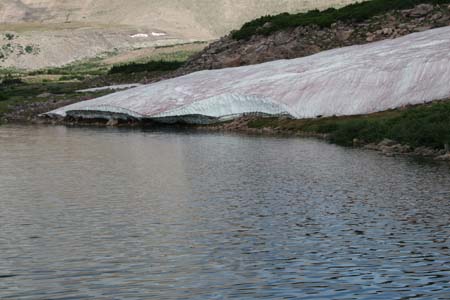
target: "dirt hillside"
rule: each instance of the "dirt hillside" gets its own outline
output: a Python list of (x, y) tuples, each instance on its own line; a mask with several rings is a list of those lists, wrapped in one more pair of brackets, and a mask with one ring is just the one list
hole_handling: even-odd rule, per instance
[(157, 28), (187, 38), (215, 38), (221, 36), (238, 27), (247, 21), (259, 16), (283, 12), (292, 12), (315, 8), (325, 8), (331, 6), (340, 6), (356, 1), (350, 0), (317, 0), (313, 1), (301, 0), (170, 0), (76, 0), (1, 0), (0, 23), (42, 22), (49, 23), (77, 22), (90, 23), (97, 23), (113, 25), (128, 25), (142, 27)]
[[(14, 67), (32, 69), (66, 64), (78, 59), (95, 56), (101, 53), (114, 50), (121, 52), (134, 49), (152, 47), (158, 44), (170, 44), (201, 40), (213, 40), (239, 27), (247, 21), (259, 16), (284, 12), (295, 12), (317, 8), (321, 9), (331, 6), (340, 6), (356, 1), (352, 0), (233, 0), (80, 0), (1, 0), (0, 5), (0, 67)], [(10, 39), (12, 33), (15, 39)]]

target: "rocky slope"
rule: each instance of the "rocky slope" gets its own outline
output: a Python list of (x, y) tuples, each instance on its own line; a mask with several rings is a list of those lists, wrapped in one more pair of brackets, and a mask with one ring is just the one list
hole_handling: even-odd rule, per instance
[[(438, 27), (450, 25), (450, 6), (442, 5), (421, 4), (412, 9), (396, 11), (374, 17), (363, 22), (353, 23), (336, 22), (329, 28), (321, 28), (317, 26), (304, 26), (276, 32), (268, 36), (258, 35), (254, 36), (249, 40), (235, 40), (229, 34), (218, 41), (209, 45), (206, 49), (191, 59), (184, 69), (189, 72), (199, 70), (224, 68), (255, 64), (280, 59), (289, 59), (307, 56), (322, 51), (335, 48), (368, 43), (381, 40), (397, 38), (414, 32), (418, 32)], [(271, 26), (271, 24), (264, 25)]]

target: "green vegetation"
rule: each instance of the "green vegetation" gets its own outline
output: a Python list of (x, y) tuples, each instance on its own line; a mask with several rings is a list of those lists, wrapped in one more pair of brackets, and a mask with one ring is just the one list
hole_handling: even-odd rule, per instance
[(10, 41), (14, 39), (15, 38), (17, 37), (13, 34), (11, 33), (6, 33), (4, 39)]
[(89, 75), (93, 76), (106, 74), (108, 71), (108, 67), (101, 64), (98, 59), (92, 59), (87, 61), (79, 62), (72, 63), (61, 67), (49, 68), (30, 72), (29, 75), (33, 76), (40, 75), (57, 75), (78, 76), (85, 76)]
[(9, 33), (6, 33), (3, 38), (3, 40), (7, 42), (4, 44), (0, 45), (0, 61), (6, 61), (10, 56), (15, 55), (20, 56), (28, 54), (29, 55), (35, 55), (39, 54), (41, 48), (37, 45), (33, 45), (33, 44), (25, 46), (25, 47), (20, 44), (12, 41), (18, 37), (13, 34)]
[(183, 66), (190, 56), (192, 56), (196, 51), (176, 51), (174, 52), (164, 53), (160, 53), (156, 54), (149, 58), (136, 61), (132, 63), (125, 64), (121, 64), (113, 66), (109, 72), (109, 74), (129, 74), (147, 72), (166, 72), (173, 71)]
[(82, 75), (64, 75), (59, 78), (59, 81), (70, 81), (75, 80), (82, 81), (86, 79), (86, 77)]
[(175, 51), (177, 52), (155, 54), (149, 58), (138, 60), (132, 63), (115, 65), (112, 68), (104, 63), (104, 59), (111, 56), (114, 56), (117, 52), (106, 53), (98, 57), (75, 62), (61, 67), (47, 68), (29, 72), (29, 76), (46, 75), (62, 75), (60, 78), (61, 81), (72, 80), (83, 80), (89, 77), (93, 77), (104, 76), (114, 74), (129, 74), (142, 72), (165, 71), (170, 71), (179, 67), (195, 52), (187, 51)]
[(374, 143), (382, 141), (385, 138), (391, 139), (403, 144), (407, 144), (413, 147), (425, 146), (439, 149), (444, 148), (444, 145), (450, 143), (450, 101), (444, 101), (429, 104), (411, 107), (403, 110), (393, 110), (369, 115), (300, 120), (273, 118), (264, 118), (251, 121), (248, 125), (252, 128), (277, 128), (283, 131), (305, 132), (310, 133), (328, 134), (332, 142), (342, 145), (351, 146), (356, 138), (363, 143)]
[(242, 28), (232, 33), (232, 37), (237, 40), (248, 39), (257, 34), (268, 35), (276, 31), (294, 27), (310, 25), (317, 25), (321, 27), (329, 27), (334, 23), (338, 21), (348, 22), (353, 21), (359, 22), (384, 13), (394, 10), (410, 9), (416, 5), (424, 3), (437, 4), (449, 4), (450, 0), (373, 0), (352, 4), (339, 9), (330, 8), (324, 11), (314, 10), (304, 13), (293, 14), (285, 13), (273, 16), (270, 15), (262, 17), (244, 24)]
[(24, 50), (25, 50), (25, 52), (29, 54), (33, 53), (34, 49), (32, 45), (27, 45)]
[(5, 86), (24, 83), (23, 82), (22, 79), (18, 76), (12, 73), (7, 73), (2, 77), (0, 77), (0, 83)]
[(0, 81), (2, 75), (6, 75), (11, 74), (11, 75), (16, 74), (21, 74), (25, 72), (22, 70), (21, 70), (14, 68), (0, 68)]
[(90, 76), (95, 76), (104, 75), (108, 73), (109, 67), (103, 63), (104, 59), (118, 54), (118, 49), (113, 49), (112, 51), (103, 53), (93, 58), (85, 59), (81, 60), (59, 67), (46, 68), (32, 71), (27, 74), (31, 76), (44, 75), (59, 75), (66, 76), (64, 80), (70, 80), (67, 78), (72, 77), (72, 79), (83, 78)]
[(172, 71), (177, 69), (182, 66), (185, 62), (175, 61), (166, 61), (161, 60), (157, 61), (150, 61), (146, 63), (133, 63), (121, 65), (113, 66), (109, 72), (109, 74), (116, 74), (120, 73), (125, 74), (129, 74), (143, 72), (167, 71)]
[(14, 50), (11, 44), (9, 43), (7, 44), (5, 44), (0, 47), (0, 61), (5, 61), (14, 51)]
[[(54, 104), (62, 100), (66, 105), (68, 100), (75, 102), (104, 95), (113, 91), (106, 91), (91, 93), (76, 93), (77, 90), (106, 85), (144, 82), (157, 78), (167, 72), (179, 68), (195, 51), (190, 50), (170, 51), (166, 53), (151, 53), (147, 57), (136, 60), (130, 64), (114, 66), (113, 71), (110, 72), (111, 66), (108, 62), (109, 58), (119, 54), (116, 48), (114, 51), (104, 53), (94, 58), (81, 60), (61, 67), (49, 68), (32, 71), (21, 70), (13, 68), (0, 68), (0, 124), (5, 114), (12, 113), (8, 118), (16, 120), (32, 117), (41, 112), (40, 110), (46, 110)], [(39, 51), (34, 45), (30, 45), (31, 49), (17, 45), (4, 46), (8, 56), (12, 53), (19, 51), (25, 53)], [(2, 49), (0, 45), (0, 61), (2, 61)], [(4, 40), (9, 39), (4, 36)]]
[(5, 113), (9, 111), (11, 107), (18, 105), (24, 104), (28, 104), (32, 102), (36, 102), (48, 100), (45, 98), (39, 98), (38, 95), (45, 93), (51, 93), (57, 95), (61, 95), (69, 91), (69, 94), (73, 94), (74, 90), (74, 86), (65, 85), (65, 86), (54, 84), (25, 84), (27, 83), (5, 84), (0, 85), (0, 116)]
[(76, 90), (87, 88), (87, 85), (79, 82), (54, 82), (32, 83), (26, 83), (21, 81), (9, 84), (0, 83), (0, 124), (2, 116), (6, 113), (13, 111), (15, 106), (26, 106), (34, 103), (45, 102), (49, 100), (56, 102), (58, 101), (69, 100), (79, 101), (88, 95), (92, 97), (96, 97), (111, 93), (111, 91), (104, 91), (88, 93), (76, 93)]
[(135, 62), (139, 63), (143, 63), (151, 61), (171, 61), (186, 62), (190, 57), (196, 53), (198, 52), (196, 51), (180, 50), (180, 51), (158, 53), (156, 53), (147, 58), (135, 61)]
[(155, 49), (172, 48), (173, 48), (186, 45), (192, 45), (205, 44), (209, 43), (206, 41), (195, 41), (193, 42), (181, 43), (165, 45), (155, 46)]
[(0, 95), (5, 99), (14, 99), (18, 100), (36, 97), (41, 94), (45, 93), (49, 93), (55, 95), (60, 95), (75, 94), (75, 90), (83, 87), (83, 85), (76, 83), (57, 83), (57, 82), (30, 84), (21, 82), (17, 82), (19, 83), (4, 85), (3, 83), (0, 87)]
[[(8, 68), (0, 68), (0, 120), (6, 113), (22, 110), (19, 114), (32, 114), (37, 112), (28, 108), (40, 102), (77, 101), (85, 100), (87, 95), (93, 98), (112, 92), (108, 91), (79, 94), (76, 90), (97, 86), (122, 83), (132, 83), (159, 76), (164, 72), (171, 71), (183, 65), (192, 52), (188, 51), (178, 51), (174, 52), (155, 54), (148, 58), (136, 61), (130, 64), (114, 67), (113, 71), (109, 72), (111, 67), (103, 62), (111, 55), (107, 54), (91, 59), (80, 61), (61, 67), (43, 69), (29, 72)], [(43, 105), (44, 110), (47, 105)]]

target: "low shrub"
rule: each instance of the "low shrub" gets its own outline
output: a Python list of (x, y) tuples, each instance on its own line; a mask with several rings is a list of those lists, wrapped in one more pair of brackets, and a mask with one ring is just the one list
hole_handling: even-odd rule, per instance
[(330, 8), (324, 11), (314, 10), (304, 13), (293, 14), (285, 13), (273, 16), (269, 15), (251, 21), (243, 25), (242, 28), (232, 33), (232, 37), (237, 40), (248, 40), (253, 36), (259, 34), (264, 35), (268, 35), (276, 31), (294, 27), (312, 25), (317, 25), (321, 27), (329, 27), (334, 23), (338, 21), (348, 22), (352, 21), (359, 22), (366, 20), (374, 16), (389, 12), (389, 11), (407, 9), (413, 8), (416, 5), (424, 3), (435, 4), (449, 4), (450, 0), (372, 0), (348, 5), (339, 9)]
[(118, 74), (120, 73), (127, 74), (143, 72), (167, 71), (172, 71), (178, 69), (185, 63), (181, 61), (166, 61), (160, 60), (158, 61), (151, 61), (144, 63), (133, 63), (113, 66), (109, 72), (109, 74)]
[(404, 110), (394, 110), (368, 115), (322, 118), (318, 119), (296, 120), (292, 119), (286, 120), (275, 118), (265, 118), (259, 119), (249, 122), (248, 126), (252, 128), (279, 128), (282, 130), (292, 130), (302, 132), (311, 132), (324, 134), (328, 134), (331, 141), (337, 144), (349, 146), (353, 145), (355, 138), (364, 143), (377, 143), (386, 138), (394, 140), (402, 144), (407, 144), (413, 147), (425, 146), (440, 149), (444, 148), (444, 144), (450, 144), (450, 100), (445, 101), (422, 105), (408, 108)]
[(62, 76), (57, 80), (61, 81), (65, 81), (76, 80), (82, 81), (86, 79), (86, 77), (82, 75), (64, 75)]
[(0, 101), (5, 101), (9, 99), (9, 98), (5, 93), (1, 92), (0, 93)]
[(4, 85), (12, 85), (19, 84), (23, 83), (23, 80), (19, 77), (16, 76), (9, 73), (2, 78), (0, 78), (0, 82)]

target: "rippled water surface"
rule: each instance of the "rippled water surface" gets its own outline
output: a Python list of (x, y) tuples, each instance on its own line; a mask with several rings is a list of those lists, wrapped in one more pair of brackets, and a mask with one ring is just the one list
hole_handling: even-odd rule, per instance
[(448, 164), (415, 161), (409, 158), (388, 158), (372, 152), (338, 147), (314, 140), (173, 132), (106, 129), (70, 129), (62, 127), (10, 127), (0, 127), (0, 299), (331, 299), (450, 299), (450, 168)]

